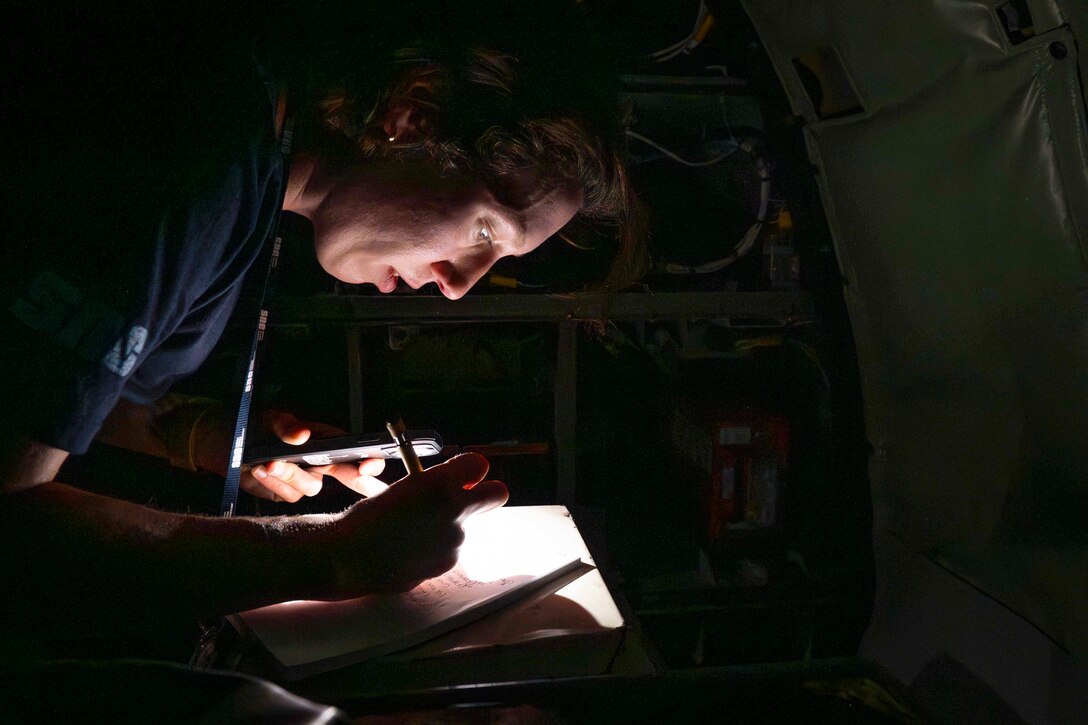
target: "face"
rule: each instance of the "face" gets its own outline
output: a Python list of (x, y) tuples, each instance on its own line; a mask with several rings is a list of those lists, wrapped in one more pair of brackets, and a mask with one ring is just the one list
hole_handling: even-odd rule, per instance
[(413, 289), (434, 282), (445, 297), (458, 300), (503, 256), (527, 254), (562, 228), (581, 207), (581, 192), (569, 189), (555, 189), (539, 195), (527, 208), (515, 210), (498, 202), (482, 182), (443, 178), (424, 166), (399, 163), (382, 168), (367, 167), (366, 172), (346, 173), (334, 183), (311, 218), (314, 228), (317, 257), (323, 268), (336, 278), (352, 284), (372, 283), (383, 293), (393, 292), (400, 278)]

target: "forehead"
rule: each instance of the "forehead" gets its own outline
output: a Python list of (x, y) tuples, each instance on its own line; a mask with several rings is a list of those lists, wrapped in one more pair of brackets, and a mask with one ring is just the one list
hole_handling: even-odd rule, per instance
[(539, 176), (531, 171), (520, 171), (497, 178), (489, 185), (496, 201), (496, 216), (507, 228), (508, 236), (520, 240), (516, 247), (535, 246), (561, 229), (581, 208), (583, 199), (581, 186), (573, 182), (553, 181), (542, 182)]
[(558, 232), (571, 220), (581, 207), (583, 199), (581, 188), (573, 184), (553, 187), (520, 212), (524, 229), (523, 237), (526, 245), (536, 245)]

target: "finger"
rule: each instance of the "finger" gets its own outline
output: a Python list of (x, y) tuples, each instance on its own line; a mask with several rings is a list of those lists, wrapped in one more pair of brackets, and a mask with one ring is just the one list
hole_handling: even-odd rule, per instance
[(385, 460), (380, 459), (367, 459), (354, 463), (345, 463), (329, 464), (318, 466), (312, 466), (307, 469), (312, 472), (335, 477), (343, 482), (362, 476), (376, 476), (382, 473), (385, 467)]
[(307, 496), (317, 495), (321, 490), (323, 483), (322, 475), (318, 473), (313, 473), (302, 468), (295, 464), (281, 461), (271, 463), (267, 469), (269, 474), (297, 490), (301, 494)]
[(331, 476), (348, 488), (365, 496), (375, 496), (390, 487), (385, 483), (371, 476), (360, 476), (358, 467), (354, 464), (333, 464), (328, 466), (321, 466), (317, 468), (310, 468), (310, 472), (320, 470), (322, 475)]
[(337, 463), (311, 467), (306, 470), (312, 473), (333, 477), (341, 482), (346, 484), (350, 481), (359, 477), (360, 473), (357, 463)]
[(455, 547), (452, 551), (443, 556), (436, 558), (431, 569), (427, 574), (428, 578), (440, 576), (455, 567), (458, 561), (457, 549)]
[[(322, 485), (321, 475), (312, 473), (294, 464), (283, 461), (276, 461), (264, 466), (258, 466), (253, 469), (254, 476), (268, 487), (270, 481), (279, 481), (297, 492), (299, 496), (313, 496), (320, 492)], [(276, 493), (282, 495), (277, 488)]]
[(340, 478), (346, 476), (355, 476), (355, 467), (348, 464), (326, 464), (323, 466), (310, 466), (305, 469), (312, 476), (332, 476), (336, 478)]
[(384, 471), (386, 464), (384, 459), (378, 458), (370, 458), (359, 462), (358, 467), (358, 474), (362, 476), (376, 476), (380, 474)]
[(249, 494), (262, 499), (270, 500), (274, 500), (275, 494), (254, 477), (251, 472), (244, 472), (239, 483), (240, 488)]
[(311, 434), (310, 429), (301, 421), (292, 414), (281, 411), (271, 411), (268, 419), (272, 432), (284, 442), (293, 445), (300, 445), (308, 440)]
[(296, 502), (303, 496), (300, 492), (286, 483), (276, 478), (269, 476), (267, 472), (261, 467), (253, 468), (253, 474), (258, 483), (269, 491), (273, 495), (271, 500), (275, 501), (280, 500), (292, 503)]
[(426, 580), (425, 579), (415, 578), (409, 579), (392, 579), (377, 586), (376, 590), (386, 591), (392, 593), (401, 593), (410, 591)]
[(378, 459), (380, 466), (367, 466), (365, 462), (361, 464), (332, 464), (308, 469), (311, 473), (318, 472), (324, 475), (332, 476), (345, 486), (356, 492), (369, 497), (379, 494), (387, 489), (388, 485), (370, 475), (362, 475), (360, 471), (377, 469), (379, 474), (384, 467), (384, 462)]
[(508, 501), (509, 491), (505, 484), (496, 480), (486, 480), (463, 488), (463, 495), (459, 503), (461, 507), (461, 512), (457, 519), (459, 523), (472, 515), (503, 506)]
[(465, 453), (457, 456), (426, 470), (421, 477), (432, 485), (443, 488), (451, 489), (462, 489), (465, 485), (478, 483), (484, 479), (489, 469), (489, 463), (485, 457), (476, 453)]
[(346, 487), (356, 492), (369, 498), (379, 495), (388, 489), (389, 485), (374, 477), (370, 476), (359, 476), (352, 479), (341, 481)]
[(458, 561), (457, 547), (451, 547), (441, 553), (436, 553), (413, 562), (407, 571), (389, 576), (392, 581), (402, 581), (410, 579), (424, 580), (439, 576), (455, 567)]

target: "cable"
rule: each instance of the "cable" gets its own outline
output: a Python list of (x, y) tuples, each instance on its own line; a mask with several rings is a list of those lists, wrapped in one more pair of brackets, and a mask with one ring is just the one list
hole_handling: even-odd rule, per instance
[[(736, 138), (732, 126), (730, 122), (725, 100), (726, 96), (724, 92), (718, 94), (718, 101), (722, 116), (723, 123), (729, 133), (729, 137), (731, 141), (736, 142)], [(728, 81), (730, 77), (726, 66), (722, 65), (708, 65), (705, 70), (716, 70), (720, 72), (724, 80)]]
[(756, 139), (748, 139), (738, 144), (737, 148), (754, 156), (760, 180), (760, 200), (755, 222), (736, 245), (729, 256), (693, 267), (672, 263), (665, 264), (666, 273), (675, 275), (704, 274), (716, 272), (731, 264), (751, 250), (759, 236), (766, 221), (771, 192), (771, 178), (769, 165), (765, 159), (755, 153)]
[(648, 57), (659, 63), (666, 62), (681, 54), (689, 51), (698, 45), (705, 37), (715, 22), (704, 0), (700, 0), (698, 13), (692, 30), (686, 37), (670, 46), (648, 54)]
[(488, 275), (488, 283), (495, 286), (511, 289), (526, 288), (537, 289), (547, 287), (549, 283), (542, 283), (534, 284), (525, 282), (509, 276), (492, 273)]
[(650, 146), (674, 161), (689, 167), (705, 167), (719, 162), (736, 152), (740, 148), (739, 144), (731, 147), (728, 151), (706, 160), (698, 161), (693, 161), (685, 159), (649, 138), (634, 131), (626, 130), (626, 135)]

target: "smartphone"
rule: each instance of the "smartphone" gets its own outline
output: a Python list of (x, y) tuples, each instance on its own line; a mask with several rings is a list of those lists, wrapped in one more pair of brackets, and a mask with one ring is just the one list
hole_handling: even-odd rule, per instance
[[(297, 446), (280, 442), (272, 444), (247, 447), (242, 464), (257, 464), (272, 461), (281, 460), (298, 464), (325, 465), (371, 458), (399, 458), (397, 445), (388, 432), (363, 434), (353, 434), (339, 437), (311, 440)], [(434, 430), (409, 430), (405, 435), (411, 442), (418, 458), (440, 454), (443, 445), (440, 437)]]

